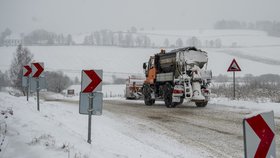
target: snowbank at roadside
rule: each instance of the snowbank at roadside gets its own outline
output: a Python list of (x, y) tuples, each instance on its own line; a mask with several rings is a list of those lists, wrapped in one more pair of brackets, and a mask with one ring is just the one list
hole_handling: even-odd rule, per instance
[(255, 111), (260, 111), (258, 112), (265, 111), (274, 111), (274, 112), (276, 116), (280, 116), (280, 103), (264, 102), (256, 102), (250, 101), (234, 100), (227, 98), (212, 98), (209, 103), (212, 104), (220, 105), (225, 106), (229, 106), (238, 108), (251, 109)]

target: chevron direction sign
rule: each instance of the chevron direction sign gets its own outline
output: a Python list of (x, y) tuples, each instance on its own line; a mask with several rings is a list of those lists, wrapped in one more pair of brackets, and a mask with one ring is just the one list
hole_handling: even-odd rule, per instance
[(90, 93), (103, 90), (102, 89), (102, 79), (103, 71), (101, 70), (82, 70), (82, 79), (81, 92), (84, 93)]
[(29, 65), (25, 65), (23, 68), (23, 76), (25, 77), (29, 77), (30, 73), (31, 75), (32, 70), (30, 66)]
[(29, 87), (29, 78), (32, 71), (31, 67), (29, 65), (26, 65), (24, 66), (23, 67), (22, 83), (22, 87)]
[(243, 122), (244, 138), (245, 154), (245, 158), (275, 158), (276, 156), (275, 134), (275, 129), (274, 116), (273, 111), (270, 112), (262, 113), (252, 117), (244, 119)]
[(40, 77), (40, 76), (44, 70), (44, 63), (40, 62), (42, 63), (33, 63), (31, 64), (32, 72), (32, 77), (36, 78)]

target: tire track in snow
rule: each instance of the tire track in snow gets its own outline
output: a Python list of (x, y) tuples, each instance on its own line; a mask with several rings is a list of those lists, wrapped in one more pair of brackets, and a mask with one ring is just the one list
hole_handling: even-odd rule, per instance
[[(154, 106), (148, 107), (143, 104), (139, 103), (134, 104), (123, 101), (106, 101), (105, 108), (113, 113), (129, 116), (128, 118), (134, 117), (146, 120), (146, 122), (154, 122), (154, 126), (148, 126), (151, 128), (157, 129), (161, 129), (164, 131), (164, 135), (174, 139), (183, 144), (190, 145), (219, 157), (240, 157), (242, 154), (242, 145), (243, 145), (240, 134), (232, 133), (227, 130), (225, 130), (222, 126), (226, 124), (240, 124), (241, 128), (241, 121), (235, 121), (231, 118), (219, 120), (219, 117), (211, 116), (215, 111), (217, 114), (217, 111), (211, 109), (199, 109), (192, 107), (181, 107), (173, 109), (166, 109), (165, 106), (160, 106), (156, 105)], [(219, 123), (221, 124), (219, 129), (213, 124), (207, 124), (207, 122), (203, 122), (204, 120), (208, 120)], [(231, 141), (235, 141), (237, 142), (232, 144), (227, 142), (228, 138), (230, 142)], [(216, 141), (220, 136), (222, 141)], [(201, 110), (204, 112), (198, 112)], [(205, 137), (211, 137), (208, 139)]]

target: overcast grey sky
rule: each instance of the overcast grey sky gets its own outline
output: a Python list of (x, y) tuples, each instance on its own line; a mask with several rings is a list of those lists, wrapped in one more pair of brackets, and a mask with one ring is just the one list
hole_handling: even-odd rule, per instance
[(247, 22), (259, 20), (273, 20), (280, 21), (280, 0), (0, 0), (0, 32), (8, 27), (16, 32), (29, 32), (35, 29), (41, 28), (55, 32), (71, 33), (88, 32), (100, 29), (125, 30), (133, 26), (140, 28), (150, 29), (154, 27), (156, 29), (186, 29), (211, 28), (216, 21), (221, 19), (247, 21)]

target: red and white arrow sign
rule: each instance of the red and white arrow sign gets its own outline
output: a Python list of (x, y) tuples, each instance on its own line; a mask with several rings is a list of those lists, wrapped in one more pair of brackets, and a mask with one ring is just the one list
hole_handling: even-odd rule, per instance
[(31, 74), (32, 70), (30, 66), (29, 65), (25, 65), (23, 68), (23, 76), (27, 77)]
[(274, 119), (273, 112), (269, 112), (267, 113), (262, 113), (250, 118), (244, 119), (244, 126), (245, 146), (246, 144), (245, 150), (246, 148), (245, 153), (246, 157), (262, 158), (271, 157), (275, 157), (276, 154), (275, 149), (275, 141), (274, 137), (275, 137), (274, 131), (275, 131), (274, 123)]
[(229, 72), (234, 71), (241, 71), (241, 70), (235, 59), (234, 58), (230, 65), (227, 71)]
[(82, 87), (81, 89), (82, 93), (89, 93), (97, 91), (101, 91), (102, 89), (102, 87), (100, 83), (102, 82), (102, 72), (103, 74), (102, 70), (83, 70), (82, 73)]
[(40, 76), (44, 70), (44, 64), (42, 63), (33, 63), (31, 64), (32, 72), (32, 77), (36, 78)]

